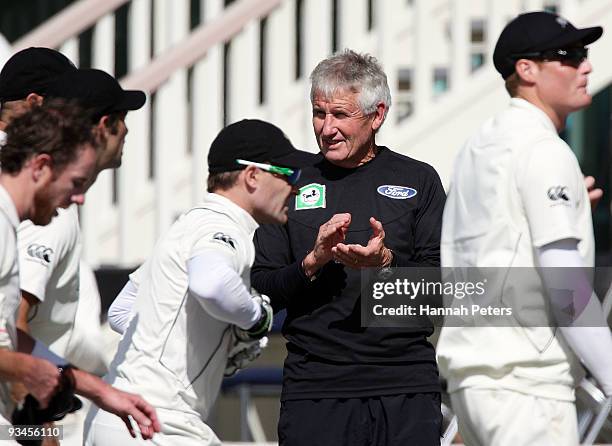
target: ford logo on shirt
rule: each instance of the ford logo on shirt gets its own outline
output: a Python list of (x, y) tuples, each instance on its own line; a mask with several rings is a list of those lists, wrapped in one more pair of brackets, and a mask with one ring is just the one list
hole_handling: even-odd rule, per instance
[(389, 198), (396, 199), (408, 199), (413, 197), (417, 195), (417, 190), (407, 187), (403, 186), (389, 185), (382, 185), (377, 188), (377, 192), (382, 195)]

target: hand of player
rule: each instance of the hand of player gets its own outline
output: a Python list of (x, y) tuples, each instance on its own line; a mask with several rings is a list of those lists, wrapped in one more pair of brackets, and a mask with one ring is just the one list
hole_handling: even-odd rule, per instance
[(592, 210), (594, 210), (599, 202), (603, 195), (603, 190), (594, 186), (596, 181), (594, 177), (590, 176), (587, 176), (583, 179), (588, 192), (588, 195)]
[(234, 337), (229, 351), (224, 374), (225, 377), (233, 376), (237, 372), (242, 369), (247, 367), (251, 363), (260, 356), (263, 350), (268, 344), (268, 337), (264, 337), (260, 339), (246, 342)]
[(334, 259), (351, 268), (357, 269), (367, 267), (381, 267), (388, 266), (391, 262), (393, 258), (392, 251), (384, 245), (385, 233), (381, 222), (371, 216), (370, 223), (372, 230), (372, 234), (366, 247), (358, 244), (350, 244), (338, 243), (332, 250)]
[(251, 291), (252, 298), (258, 303), (261, 309), (261, 315), (258, 321), (253, 326), (248, 329), (243, 329), (235, 325), (232, 326), (232, 330), (235, 337), (244, 342), (254, 341), (262, 338), (272, 329), (274, 312), (269, 297), (261, 294), (252, 288)]
[(49, 361), (28, 355), (24, 361), (24, 371), (21, 381), (27, 390), (39, 403), (41, 409), (46, 409), (52, 397), (58, 389), (60, 381), (60, 373), (57, 367)]
[[(61, 446), (60, 441), (55, 437), (44, 437), (40, 445), (41, 446)], [(49, 423), (43, 423), (42, 425), (44, 429), (48, 429), (51, 430), (56, 427), (56, 424), (52, 422), (47, 422)]]
[(26, 397), (29, 392), (28, 390), (22, 382), (12, 382), (10, 388), (10, 396), (13, 401), (18, 404), (23, 403)]
[(347, 213), (333, 215), (331, 219), (320, 227), (313, 248), (304, 260), (303, 267), (307, 275), (312, 275), (308, 272), (314, 273), (328, 262), (333, 259), (332, 248), (345, 240), (345, 236), (351, 221), (351, 214)]
[(129, 418), (130, 416), (137, 424), (143, 439), (151, 439), (155, 432), (161, 431), (161, 426), (158, 420), (155, 409), (140, 396), (118, 390), (108, 384), (104, 390), (94, 402), (102, 409), (115, 414), (123, 420), (132, 437), (136, 437), (135, 433)]

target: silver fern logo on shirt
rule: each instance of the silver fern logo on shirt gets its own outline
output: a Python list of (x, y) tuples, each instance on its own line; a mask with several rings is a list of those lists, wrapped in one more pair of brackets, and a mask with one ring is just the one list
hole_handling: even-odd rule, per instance
[(417, 191), (416, 189), (404, 186), (390, 185), (382, 185), (377, 188), (377, 192), (382, 195), (389, 198), (394, 199), (402, 200), (411, 198), (417, 195)]

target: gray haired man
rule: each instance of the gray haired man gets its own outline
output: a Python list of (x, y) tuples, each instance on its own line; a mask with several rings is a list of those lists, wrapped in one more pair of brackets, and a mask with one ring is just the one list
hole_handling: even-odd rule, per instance
[[(311, 94), (313, 130), (321, 152), (310, 167), (303, 169), (297, 197), (290, 202), (289, 219), (284, 226), (263, 225), (255, 234), (256, 258), (251, 274), (253, 287), (270, 296), (276, 311), (286, 307), (287, 317), (283, 329), (288, 351), (285, 363), (279, 430), (280, 445), (328, 445), (439, 444), (441, 423), (439, 382), (433, 347), (426, 339), (434, 331), (431, 325), (414, 329), (361, 326), (361, 268), (396, 266), (439, 266), (439, 233), (445, 195), (438, 176), (432, 167), (376, 144), (376, 134), (383, 124), (391, 104), (386, 75), (374, 57), (346, 50), (321, 61), (311, 74)], [(390, 190), (404, 190), (400, 198), (391, 196)]]

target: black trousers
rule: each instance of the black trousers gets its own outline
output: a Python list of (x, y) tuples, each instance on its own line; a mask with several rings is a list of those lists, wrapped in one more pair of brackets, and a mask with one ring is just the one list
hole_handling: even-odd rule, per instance
[(280, 446), (384, 446), (388, 445), (417, 446), (427, 446), (440, 445), (440, 440), (442, 421), (440, 393), (419, 393), (361, 398), (300, 400), (282, 401), (278, 430)]

